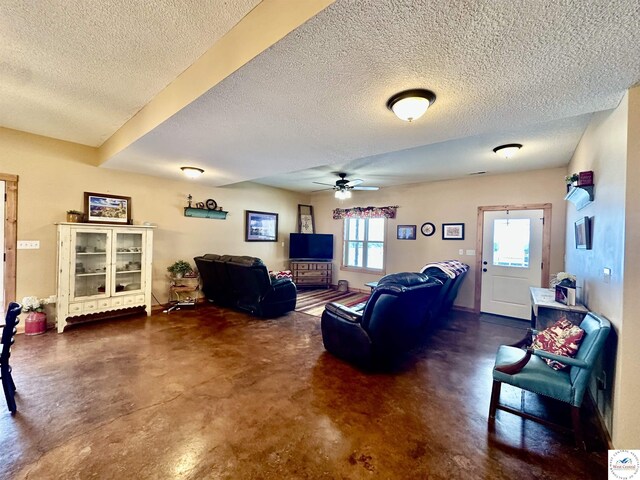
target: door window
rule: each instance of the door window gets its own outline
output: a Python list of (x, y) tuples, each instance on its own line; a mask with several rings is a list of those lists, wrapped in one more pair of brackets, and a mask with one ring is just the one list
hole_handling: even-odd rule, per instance
[(494, 219), (494, 231), (493, 266), (524, 268), (529, 268), (530, 228), (530, 219)]

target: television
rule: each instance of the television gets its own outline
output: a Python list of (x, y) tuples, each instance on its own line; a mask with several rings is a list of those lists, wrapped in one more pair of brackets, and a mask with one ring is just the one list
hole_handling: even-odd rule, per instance
[(333, 234), (313, 234), (291, 233), (289, 245), (289, 259), (320, 260), (333, 260)]

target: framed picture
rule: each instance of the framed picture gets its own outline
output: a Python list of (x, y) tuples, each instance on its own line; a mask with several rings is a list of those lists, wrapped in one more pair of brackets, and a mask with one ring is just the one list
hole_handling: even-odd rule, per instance
[(416, 225), (397, 225), (397, 239), (402, 240), (416, 240)]
[(442, 240), (464, 240), (464, 223), (449, 223), (445, 224), (442, 224)]
[(120, 196), (116, 195), (85, 192), (84, 195), (85, 215), (88, 223), (130, 224), (131, 224), (131, 197)]
[(254, 211), (246, 211), (246, 234), (245, 241), (273, 242), (277, 242), (278, 224), (278, 214), (274, 213)]
[(589, 217), (584, 217), (575, 222), (575, 237), (576, 249), (585, 249), (590, 250), (592, 247), (591, 242), (591, 222)]
[(311, 234), (315, 233), (314, 228), (313, 206), (309, 205), (304, 205), (298, 204), (298, 233), (306, 233)]

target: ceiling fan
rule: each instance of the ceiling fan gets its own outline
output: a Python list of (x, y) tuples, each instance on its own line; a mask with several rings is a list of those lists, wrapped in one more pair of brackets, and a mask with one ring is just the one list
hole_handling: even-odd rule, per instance
[[(334, 185), (320, 182), (312, 182), (316, 184), (330, 186), (335, 192), (335, 197), (339, 199), (351, 198), (351, 190), (356, 190), (375, 191), (380, 188), (376, 186), (360, 186), (365, 181), (361, 179), (347, 180), (347, 173), (338, 173), (339, 178)], [(329, 190), (329, 189), (316, 190), (316, 191)]]

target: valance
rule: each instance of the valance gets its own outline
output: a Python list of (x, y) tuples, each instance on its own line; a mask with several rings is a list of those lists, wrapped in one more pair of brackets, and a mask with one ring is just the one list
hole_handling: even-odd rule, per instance
[(391, 206), (377, 207), (370, 206), (366, 207), (356, 207), (348, 209), (341, 209), (337, 208), (333, 210), (333, 219), (354, 218), (395, 218), (398, 206)]

